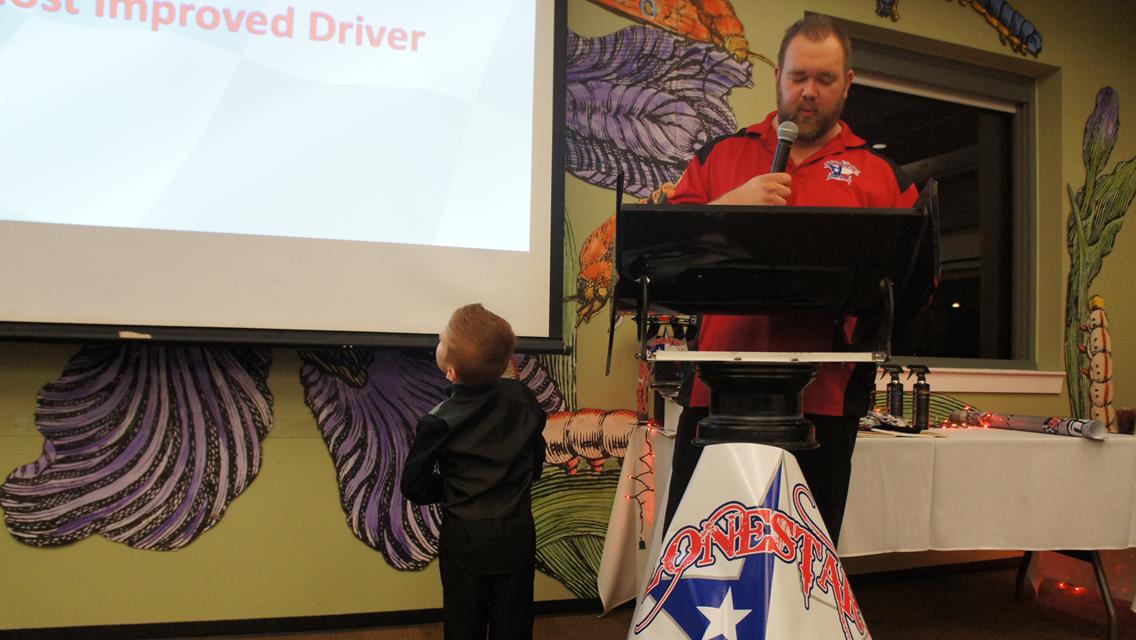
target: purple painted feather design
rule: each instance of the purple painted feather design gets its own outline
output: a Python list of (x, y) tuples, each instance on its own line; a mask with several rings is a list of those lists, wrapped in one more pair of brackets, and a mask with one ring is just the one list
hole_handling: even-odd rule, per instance
[(301, 351), (303, 363), (300, 373), (307, 404), (313, 413), (336, 467), (341, 501), (349, 526), (358, 539), (382, 553), (389, 565), (399, 570), (417, 570), (426, 566), (436, 553), (440, 513), (436, 506), (419, 507), (404, 499), (398, 486), (417, 420), (445, 398), (448, 383), (431, 358), (409, 356), (396, 351), (378, 350), (348, 359), (340, 350)]
[(512, 367), (515, 371), (516, 379), (530, 388), (533, 392), (545, 413), (549, 414), (567, 409), (567, 403), (552, 374), (535, 356), (520, 354), (513, 357)]
[(273, 398), (265, 382), (271, 358), (268, 350), (143, 345), (85, 347), (71, 360), (59, 379), (44, 386), (37, 398), (36, 425), (46, 440), (41, 458), (12, 472), (0, 490), (7, 528), (18, 541), (37, 546), (64, 545), (94, 534), (141, 549), (172, 550), (186, 546), (219, 521), (230, 503), (249, 486), (260, 470), (263, 440), (271, 429)]
[(569, 31), (566, 79), (568, 85), (604, 80), (614, 84), (658, 87), (696, 106), (695, 111), (708, 120), (720, 134), (733, 131), (735, 126), (733, 111), (724, 100), (735, 87), (751, 87), (751, 63), (740, 63), (711, 45), (686, 40), (657, 29), (646, 27), (630, 27), (600, 38), (583, 38)]
[(625, 173), (627, 191), (644, 198), (664, 183), (676, 180), (695, 151), (710, 139), (733, 131), (737, 122), (725, 98), (734, 87), (752, 87), (750, 62), (739, 62), (712, 45), (689, 41), (654, 28), (635, 26), (598, 38), (582, 38), (569, 31), (567, 48), (566, 127), (566, 168), (579, 178), (596, 185), (612, 188), (619, 173)]

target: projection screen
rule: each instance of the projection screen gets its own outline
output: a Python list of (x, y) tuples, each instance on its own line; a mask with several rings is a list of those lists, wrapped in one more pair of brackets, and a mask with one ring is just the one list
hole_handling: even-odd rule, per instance
[(140, 0), (0, 0), (0, 327), (6, 335), (74, 335), (331, 343), (381, 343), (393, 337), (435, 335), (456, 306), (479, 301), (508, 319), (519, 336), (559, 343), (563, 174), (558, 153), (562, 101), (556, 92), (565, 3), (539, 0), (439, 0), (432, 2), (325, 0), (309, 3), (212, 0), (207, 4)]

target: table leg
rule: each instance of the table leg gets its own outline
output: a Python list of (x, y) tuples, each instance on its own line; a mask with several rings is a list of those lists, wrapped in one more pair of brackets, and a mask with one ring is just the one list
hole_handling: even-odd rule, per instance
[(1108, 636), (1109, 640), (1116, 640), (1118, 635), (1116, 612), (1111, 593), (1100, 557), (1099, 550), (1088, 551), (1107, 611), (1109, 630)]
[(1023, 588), (1028, 568), (1032, 559), (1033, 551), (1028, 550), (1024, 552), (1017, 574), (1015, 585), (1015, 596), (1018, 601), (1023, 600)]
[[(1078, 550), (1055, 550), (1056, 553), (1091, 563), (1097, 580), (1099, 589), (1105, 605), (1108, 619), (1108, 640), (1117, 640), (1118, 634), (1118, 628), (1116, 612), (1111, 593), (1100, 557), (1099, 551), (1095, 550), (1088, 551)], [(1023, 554), (1021, 563), (1018, 570), (1015, 585), (1015, 598), (1020, 601), (1023, 597), (1023, 588), (1027, 571), (1034, 552), (1026, 550)]]

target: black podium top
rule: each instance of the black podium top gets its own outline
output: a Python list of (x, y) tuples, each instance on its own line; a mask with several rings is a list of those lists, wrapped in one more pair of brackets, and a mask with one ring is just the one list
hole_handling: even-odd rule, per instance
[(775, 310), (810, 309), (837, 312), (854, 312), (879, 305), (879, 279), (888, 278), (898, 294), (915, 282), (922, 288), (938, 274), (937, 218), (934, 227), (933, 256), (927, 256), (932, 205), (913, 208), (845, 208), (662, 204), (658, 205), (623, 205), (617, 213), (616, 256), (617, 282), (613, 296), (617, 312), (635, 312), (643, 292), (642, 277), (649, 277), (649, 311), (687, 313), (751, 313)]

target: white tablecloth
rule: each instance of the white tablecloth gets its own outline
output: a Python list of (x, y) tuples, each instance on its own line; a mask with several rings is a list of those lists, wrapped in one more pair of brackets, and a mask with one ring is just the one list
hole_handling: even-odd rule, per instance
[(1112, 434), (1106, 441), (996, 429), (929, 430), (945, 437), (860, 436), (856, 446), (849, 497), (839, 547), (841, 557), (900, 551), (989, 549), (1024, 550), (1067, 549), (1123, 549), (1136, 546), (1136, 437)]
[[(1111, 435), (1103, 442), (1073, 437), (991, 429), (949, 429), (940, 437), (860, 436), (855, 449), (850, 490), (838, 551), (842, 557), (905, 551), (993, 549), (1020, 550), (1065, 549), (1125, 549), (1136, 546), (1136, 436)], [(657, 550), (659, 536), (654, 515), (663, 513), (666, 495), (640, 494), (638, 501), (619, 500), (626, 492), (621, 485), (612, 511), (609, 534), (598, 576), (599, 594), (607, 610), (636, 597), (645, 555)], [(649, 440), (660, 461), (669, 461), (674, 442), (656, 432), (642, 432), (634, 444), (642, 447)], [(630, 447), (623, 476), (627, 481), (645, 471)], [(654, 486), (664, 490), (669, 479), (670, 464), (653, 465)]]

